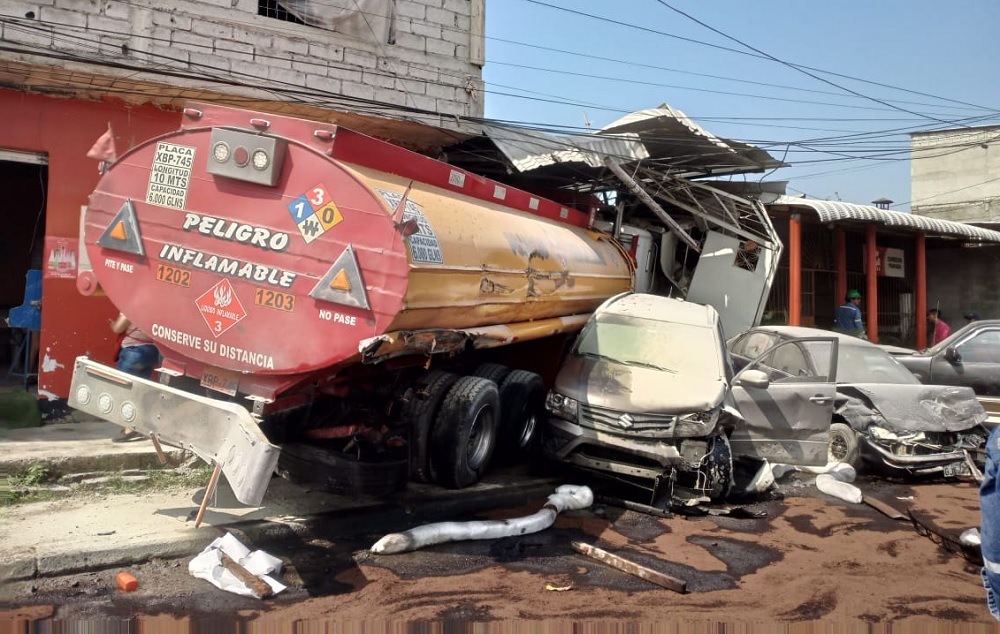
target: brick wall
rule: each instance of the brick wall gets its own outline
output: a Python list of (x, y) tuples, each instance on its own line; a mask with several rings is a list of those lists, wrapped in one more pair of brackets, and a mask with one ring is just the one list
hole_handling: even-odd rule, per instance
[[(481, 54), (483, 49), (481, 21), (484, 0), (397, 0), (391, 43), (350, 37), (319, 28), (257, 15), (258, 0), (0, 0), (0, 38), (5, 46), (14, 45), (19, 51), (3, 54), (9, 61), (146, 81), (182, 89), (188, 87), (251, 98), (278, 101), (302, 101), (314, 105), (376, 115), (409, 118), (444, 127), (458, 127), (456, 116), (483, 116)], [(92, 81), (96, 85), (114, 89), (110, 81)], [(411, 110), (438, 113), (435, 117)]]

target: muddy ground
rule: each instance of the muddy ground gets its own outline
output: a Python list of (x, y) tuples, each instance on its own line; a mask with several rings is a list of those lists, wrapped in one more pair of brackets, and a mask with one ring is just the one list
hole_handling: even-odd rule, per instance
[[(5, 594), (17, 598), (0, 617), (137, 620), (176, 626), (177, 631), (201, 631), (193, 622), (213, 621), (213, 631), (246, 631), (236, 623), (273, 626), (308, 620), (447, 624), (494, 623), (514, 619), (620, 624), (785, 624), (815, 621), (866, 628), (875, 624), (916, 626), (996, 625), (986, 608), (977, 565), (916, 532), (911, 522), (890, 519), (869, 506), (851, 504), (819, 494), (804, 477), (783, 481), (779, 498), (745, 506), (764, 517), (743, 519), (725, 516), (659, 518), (600, 504), (560, 516), (552, 530), (516, 539), (445, 544), (408, 554), (376, 556), (366, 550), (380, 535), (361, 534), (348, 538), (319, 535), (297, 543), (254, 544), (286, 559), (287, 592), (264, 602), (230, 595), (187, 575), (187, 560), (150, 562), (132, 570), (141, 581), (140, 590), (126, 595), (112, 590), (115, 570), (14, 584)], [(977, 486), (971, 481), (912, 485), (866, 480), (858, 483), (867, 494), (915, 515), (956, 539), (963, 530), (979, 525)], [(688, 593), (680, 594), (610, 568), (574, 552), (569, 545), (574, 539), (589, 542), (687, 582)], [(533, 513), (544, 500), (535, 505), (495, 512), (494, 519)]]

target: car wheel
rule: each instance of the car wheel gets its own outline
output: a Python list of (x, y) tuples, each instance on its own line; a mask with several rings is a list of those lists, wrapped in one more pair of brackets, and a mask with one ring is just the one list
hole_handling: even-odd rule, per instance
[(426, 483), (434, 481), (429, 458), (429, 446), (432, 428), (444, 397), (460, 377), (454, 373), (442, 371), (432, 371), (417, 382), (415, 395), (404, 407), (402, 416), (410, 425), (410, 476), (413, 480)]
[(839, 463), (845, 463), (857, 468), (860, 456), (857, 435), (851, 427), (844, 423), (832, 423), (830, 430), (830, 440), (828, 450), (828, 462)]
[(545, 387), (542, 379), (537, 373), (514, 369), (499, 386), (499, 392), (502, 411), (499, 438), (500, 449), (504, 455), (514, 458), (532, 457), (538, 445), (538, 439), (544, 415)]
[(439, 484), (449, 488), (464, 488), (479, 481), (484, 474), (494, 451), (499, 423), (500, 406), (498, 389), (495, 383), (481, 377), (468, 376), (458, 380), (446, 395), (432, 431), (431, 448), (431, 464)]

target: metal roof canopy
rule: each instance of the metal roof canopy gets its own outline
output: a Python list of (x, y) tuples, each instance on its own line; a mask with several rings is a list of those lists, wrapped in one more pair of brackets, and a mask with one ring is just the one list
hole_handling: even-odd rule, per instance
[(655, 169), (672, 176), (687, 178), (714, 175), (758, 172), (785, 165), (765, 151), (747, 144), (715, 136), (695, 123), (680, 111), (664, 104), (659, 107), (631, 113), (592, 134), (558, 135), (497, 124), (483, 124), (483, 132), (505, 159), (520, 173), (531, 172), (533, 177), (580, 182), (606, 175), (602, 158), (608, 156), (623, 165), (640, 163), (648, 169)]
[(977, 242), (1000, 243), (1000, 232), (962, 223), (930, 218), (910, 213), (880, 209), (874, 206), (836, 201), (813, 200), (787, 196), (781, 196), (767, 206), (803, 207), (814, 210), (822, 223), (833, 223), (851, 221), (868, 224), (872, 224), (931, 234), (937, 237), (958, 238)]

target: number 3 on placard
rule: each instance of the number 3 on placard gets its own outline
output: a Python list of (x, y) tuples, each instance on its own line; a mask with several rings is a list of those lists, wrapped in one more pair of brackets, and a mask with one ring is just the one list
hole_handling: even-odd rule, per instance
[(216, 321), (215, 323), (214, 330), (216, 332), (221, 332), (222, 330), (222, 325), (220, 321)]
[(325, 191), (321, 188), (315, 188), (312, 190), (315, 196), (309, 201), (315, 206), (319, 206), (324, 204), (325, 198)]

